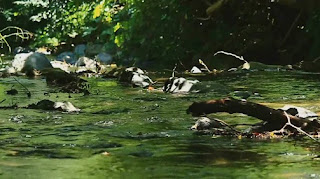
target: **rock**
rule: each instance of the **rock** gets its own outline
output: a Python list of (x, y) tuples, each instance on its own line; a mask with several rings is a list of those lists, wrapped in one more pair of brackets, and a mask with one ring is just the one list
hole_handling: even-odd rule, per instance
[(74, 53), (72, 52), (64, 52), (60, 54), (59, 54), (56, 59), (58, 61), (66, 61), (64, 62), (74, 65), (77, 60), (77, 59)]
[(299, 117), (302, 118), (306, 118), (312, 120), (318, 118), (318, 115), (315, 113), (311, 111), (304, 108), (291, 105), (286, 105), (283, 107), (279, 109), (283, 110), (289, 114), (293, 116)]
[(35, 52), (30, 52), (28, 53), (20, 53), (15, 55), (14, 58), (13, 62), (12, 63), (12, 67), (9, 71), (8, 69), (8, 73), (13, 73), (20, 72), (23, 68), (26, 61), (28, 57), (34, 53)]
[[(275, 71), (286, 70), (286, 67), (284, 67), (280, 65), (269, 65), (258, 62), (250, 62), (250, 70), (253, 71)], [(241, 68), (242, 70), (242, 66), (240, 66), (239, 69)]]
[(75, 108), (73, 104), (69, 102), (55, 102), (48, 100), (42, 100), (34, 104), (28, 105), (27, 109), (34, 109), (51, 110), (57, 110), (67, 112), (80, 112), (80, 109), (76, 108)]
[(200, 117), (190, 129), (193, 130), (210, 130), (212, 128), (221, 128), (225, 126), (224, 124), (219, 121), (221, 120), (212, 120), (206, 117)]
[(61, 87), (61, 90), (65, 92), (71, 92), (76, 93), (81, 92), (85, 92), (87, 91), (86, 87), (87, 88), (86, 80), (84, 80), (76, 76), (77, 75), (70, 74), (60, 69), (50, 69), (42, 71), (42, 73), (46, 78), (46, 80), (47, 84), (59, 87)]
[(70, 67), (71, 69), (71, 65), (63, 61), (58, 61), (54, 60), (56, 61), (51, 61), (51, 64), (53, 67), (54, 68), (60, 69), (68, 73), (69, 73), (71, 72)]
[(78, 108), (74, 107), (74, 105), (72, 103), (68, 102), (55, 102), (54, 104), (54, 108), (57, 109), (67, 112), (79, 112), (82, 111)]
[(89, 43), (88, 42), (87, 47), (85, 51), (86, 56), (92, 57), (102, 52), (103, 50), (103, 45), (101, 44), (97, 44)]
[(32, 72), (34, 70), (39, 70), (39, 71), (50, 68), (53, 68), (50, 62), (47, 57), (43, 54), (35, 52), (36, 53), (33, 53), (29, 56), (27, 58), (24, 65), (23, 69), (20, 71), (27, 73), (27, 74)]
[(19, 46), (17, 47), (13, 50), (13, 54), (15, 55), (21, 53), (29, 53), (33, 51), (28, 47), (23, 47)]
[(80, 44), (76, 46), (74, 50), (74, 54), (78, 57), (80, 57), (85, 56), (86, 46), (85, 44)]
[(103, 64), (111, 64), (112, 60), (113, 60), (111, 55), (107, 53), (101, 52), (103, 53), (99, 53), (96, 57), (97, 61), (98, 61)]
[(198, 92), (201, 90), (194, 88), (195, 84), (199, 83), (199, 81), (197, 80), (188, 80), (184, 78), (180, 77), (181, 78), (174, 77), (170, 77), (165, 83), (163, 89), (164, 92), (175, 93), (185, 93), (194, 92)]
[(139, 68), (135, 67), (129, 67), (124, 70), (127, 72), (135, 72), (139, 74), (145, 74), (145, 72)]
[(33, 70), (40, 70), (40, 71), (47, 68), (52, 68), (52, 66), (50, 62), (46, 57), (44, 54), (42, 54), (35, 52), (31, 52), (29, 53), (22, 53), (15, 55), (14, 59), (12, 63), (12, 68), (10, 68), (6, 71), (9, 73), (24, 72), (28, 74), (33, 72)]
[(128, 68), (127, 68), (120, 74), (119, 79), (120, 82), (124, 82), (132, 84), (133, 87), (142, 87), (144, 88), (149, 86), (154, 83), (147, 75), (145, 75), (144, 71), (139, 68), (134, 67), (130, 67)]
[(296, 68), (297, 68), (304, 71), (313, 72), (320, 72), (320, 60), (315, 60), (317, 61), (301, 61), (297, 66), (296, 64)]
[(197, 67), (195, 66), (194, 65), (190, 71), (192, 73), (202, 73), (202, 71)]
[[(100, 67), (100, 64), (96, 62), (97, 61), (91, 59), (87, 57), (80, 57), (76, 63), (75, 62), (75, 66), (79, 68), (77, 71), (77, 72), (88, 71), (88, 70), (94, 72), (98, 72)], [(82, 67), (84, 68), (81, 68)]]

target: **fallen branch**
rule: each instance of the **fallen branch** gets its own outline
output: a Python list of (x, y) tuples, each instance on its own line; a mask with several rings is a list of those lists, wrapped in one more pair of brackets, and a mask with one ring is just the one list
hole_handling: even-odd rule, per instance
[(288, 126), (289, 126), (295, 129), (299, 132), (307, 136), (313, 140), (318, 141), (317, 139), (316, 139), (306, 132), (299, 127), (296, 126), (291, 123), (291, 120), (289, 116), (285, 111), (284, 113), (286, 116), (288, 121), (287, 122), (280, 130), (274, 131), (272, 132), (275, 133), (284, 133), (285, 128)]
[(219, 51), (215, 53), (214, 56), (216, 56), (218, 54), (224, 54), (230, 56), (232, 56), (244, 62), (243, 66), (242, 64), (242, 69), (250, 70), (248, 69), (250, 69), (250, 65), (248, 61), (244, 60), (243, 56), (239, 56), (232, 53), (227, 52), (223, 51)]
[[(266, 106), (259, 104), (251, 102), (233, 99), (225, 98), (226, 99), (204, 101), (202, 102), (195, 102), (188, 108), (187, 113), (191, 113), (194, 116), (199, 116), (208, 114), (213, 113), (222, 112), (226, 112), (231, 114), (236, 113), (241, 113), (257, 118), (266, 122), (264, 126), (264, 130), (271, 131), (280, 129), (287, 123), (288, 119), (287, 116), (289, 117), (292, 124), (301, 128), (307, 131), (319, 130), (320, 124), (318, 120), (310, 120), (290, 115), (285, 114), (283, 110), (270, 108)], [(289, 128), (289, 130), (293, 131), (297, 130), (294, 128)]]

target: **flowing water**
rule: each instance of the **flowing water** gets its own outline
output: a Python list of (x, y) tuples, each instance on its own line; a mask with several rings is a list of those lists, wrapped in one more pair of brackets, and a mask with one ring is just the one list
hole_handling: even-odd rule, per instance
[[(47, 86), (44, 79), (29, 79), (22, 77), (16, 78), (32, 92), (31, 98), (27, 97), (26, 91), (13, 77), (0, 79), (0, 101), (6, 99), (0, 106), (9, 106), (13, 104), (23, 107), (43, 99), (49, 99), (55, 101), (69, 101), (82, 110), (79, 114), (71, 114), (54, 111), (33, 110), (24, 108), (12, 109), (0, 109), (0, 178), (69, 178), (247, 178), (320, 178), (320, 144), (308, 138), (292, 139), (293, 138), (259, 140), (233, 137), (213, 137), (209, 135), (197, 135), (189, 129), (196, 119), (186, 113), (186, 109), (192, 102), (226, 97), (234, 90), (257, 92), (261, 95), (249, 97), (249, 101), (258, 102), (276, 108), (281, 107), (286, 104), (291, 104), (304, 107), (315, 112), (320, 112), (320, 74), (289, 72), (253, 72), (251, 73), (233, 73), (225, 75), (214, 76), (208, 81), (204, 81), (204, 86), (211, 88), (205, 93), (181, 95), (164, 94), (160, 92), (122, 86), (114, 80), (106, 79), (89, 79), (91, 95), (75, 94), (53, 93), (54, 89)], [(222, 113), (210, 115), (232, 124), (237, 123), (255, 123), (259, 120), (239, 114), (228, 114)], [(7, 95), (6, 91), (12, 88), (17, 89), (19, 94), (13, 96)]]

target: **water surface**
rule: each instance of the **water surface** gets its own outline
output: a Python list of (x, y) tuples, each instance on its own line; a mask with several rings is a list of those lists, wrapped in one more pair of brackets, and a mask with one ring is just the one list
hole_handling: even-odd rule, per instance
[[(55, 89), (46, 85), (45, 80), (41, 78), (29, 79), (22, 77), (17, 78), (32, 92), (31, 99), (27, 97), (25, 89), (18, 84), (12, 77), (0, 79), (0, 100), (6, 99), (0, 106), (18, 104), (19, 108), (46, 98), (55, 101), (69, 101), (82, 110), (80, 114), (70, 114), (54, 111), (33, 110), (25, 108), (0, 110), (0, 178), (320, 178), (319, 143), (306, 138), (298, 139), (275, 139), (269, 140), (247, 139), (239, 139), (235, 137), (221, 137), (213, 138), (209, 135), (197, 135), (189, 129), (196, 119), (184, 112), (192, 102), (226, 97), (234, 90), (257, 92), (262, 96), (250, 97), (249, 101), (262, 103), (275, 108), (288, 104), (298, 105), (319, 113), (320, 91), (320, 74), (292, 72), (253, 72), (251, 73), (235, 73), (224, 75), (214, 76), (208, 81), (204, 81), (204, 85), (211, 88), (205, 93), (184, 95), (164, 94), (160, 92), (148, 92), (147, 90), (122, 86), (114, 80), (106, 79), (89, 79), (91, 95), (57, 93)], [(210, 115), (232, 124), (237, 123), (256, 123), (260, 120), (238, 114), (233, 115), (222, 113)], [(17, 89), (19, 93), (15, 96), (10, 96), (5, 93), (12, 88)]]

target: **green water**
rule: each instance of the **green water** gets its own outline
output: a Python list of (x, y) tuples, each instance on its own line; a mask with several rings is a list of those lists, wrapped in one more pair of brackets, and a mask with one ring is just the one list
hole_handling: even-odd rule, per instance
[[(236, 73), (214, 77), (209, 81), (204, 82), (205, 86), (212, 87), (208, 92), (199, 94), (179, 95), (166, 94), (118, 85), (115, 80), (101, 79), (89, 79), (91, 95), (71, 94), (55, 93), (53, 87), (47, 87), (44, 79), (28, 79), (21, 77), (17, 79), (32, 91), (31, 99), (27, 97), (26, 92), (13, 78), (0, 78), (0, 100), (5, 99), (1, 106), (16, 104), (21, 107), (25, 106), (43, 99), (50, 99), (54, 101), (69, 101), (82, 110), (80, 114), (70, 114), (58, 112), (25, 109), (21, 108), (15, 109), (0, 110), (0, 178), (108, 178), (320, 178), (320, 144), (307, 138), (297, 139), (279, 139), (265, 140), (224, 137), (213, 138), (208, 135), (197, 135), (188, 128), (196, 121), (185, 112), (189, 105), (194, 101), (214, 99), (225, 97), (234, 90), (246, 90), (260, 93), (262, 97), (251, 97), (247, 100), (263, 103), (271, 107), (280, 107), (287, 103), (302, 106), (315, 112), (320, 112), (320, 74), (314, 74), (291, 72), (254, 72), (252, 73)], [(230, 123), (254, 123), (260, 120), (238, 114), (232, 115), (222, 113), (213, 115)], [(8, 96), (5, 91), (10, 90), (12, 85), (20, 93), (15, 96)], [(50, 96), (43, 94), (49, 92)]]

